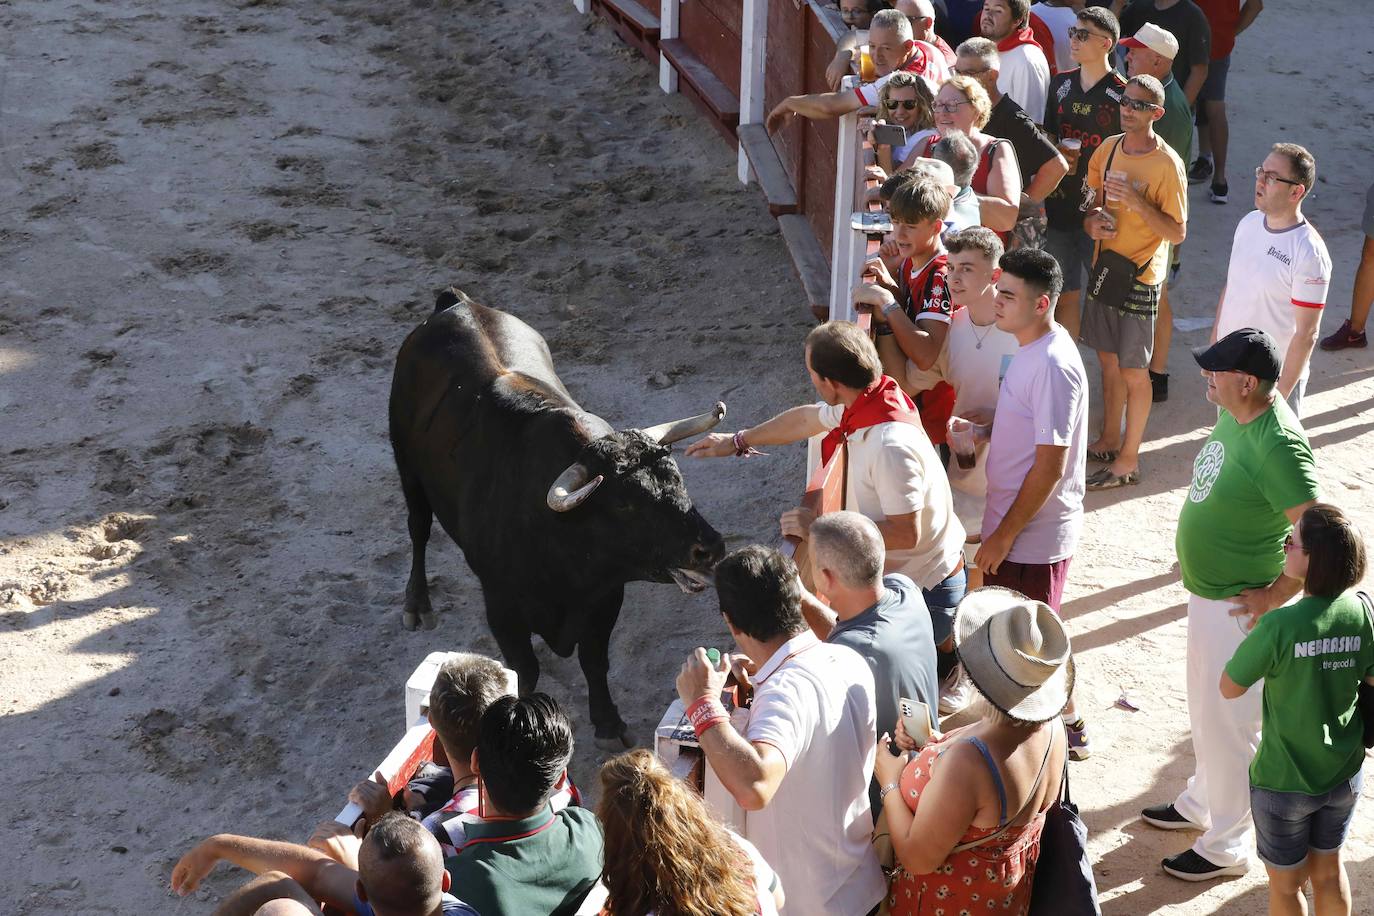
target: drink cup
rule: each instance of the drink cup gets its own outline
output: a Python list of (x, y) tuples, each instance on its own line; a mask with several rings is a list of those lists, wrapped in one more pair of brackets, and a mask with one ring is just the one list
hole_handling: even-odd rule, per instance
[(972, 470), (976, 465), (976, 448), (974, 424), (967, 420), (959, 417), (950, 417), (947, 428), (947, 436), (950, 447), (955, 456), (958, 466), (963, 470)]
[(869, 83), (875, 81), (877, 76), (875, 65), (867, 46), (860, 51), (860, 79), (862, 83)]
[(1120, 194), (1115, 190), (1119, 183), (1124, 183), (1130, 180), (1127, 172), (1113, 169), (1106, 172), (1104, 185), (1106, 193), (1106, 199), (1109, 201), (1121, 201)]
[(1081, 139), (1075, 138), (1064, 138), (1059, 141), (1059, 149), (1065, 156), (1068, 163), (1070, 172), (1075, 172), (1081, 151), (1082, 145)]

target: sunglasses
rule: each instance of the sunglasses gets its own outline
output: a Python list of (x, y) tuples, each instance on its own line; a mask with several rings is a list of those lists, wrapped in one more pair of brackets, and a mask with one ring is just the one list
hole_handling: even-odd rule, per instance
[(1256, 166), (1255, 171), (1256, 179), (1265, 184), (1276, 181), (1293, 186), (1302, 186), (1302, 182), (1286, 179), (1274, 172), (1266, 170), (1261, 166)]
[(975, 77), (987, 72), (992, 68), (988, 67), (984, 67), (976, 69), (961, 69), (956, 67), (954, 72), (958, 75), (969, 77)]
[(861, 18), (867, 11), (861, 8), (845, 9), (841, 8), (839, 12), (842, 19), (847, 20)]
[(1291, 533), (1284, 538), (1283, 547), (1286, 552), (1294, 549), (1298, 549), (1305, 553), (1307, 552), (1305, 548), (1296, 544)]
[(1085, 28), (1075, 27), (1071, 27), (1067, 30), (1070, 40), (1086, 41), (1092, 38), (1100, 38), (1112, 40), (1110, 36), (1102, 35)]
[(886, 103), (887, 107), (891, 110), (903, 109), (909, 111), (916, 109), (919, 103), (916, 99), (897, 100), (889, 99)]
[(1144, 112), (1159, 109), (1163, 107), (1154, 103), (1129, 97), (1123, 95), (1121, 102), (1122, 106), (1138, 112)]
[(973, 104), (967, 100), (948, 103), (937, 102), (932, 105), (932, 110), (937, 113), (955, 113), (960, 106)]

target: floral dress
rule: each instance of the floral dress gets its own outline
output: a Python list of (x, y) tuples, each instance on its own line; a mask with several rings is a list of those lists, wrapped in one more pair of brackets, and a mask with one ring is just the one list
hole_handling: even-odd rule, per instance
[[(988, 914), (1023, 916), (1027, 912), (1045, 815), (1042, 810), (1026, 825), (1010, 828), (989, 844), (952, 853), (942, 865), (930, 874), (914, 875), (899, 867), (891, 883), (889, 905), (893, 916), (970, 916)], [(905, 766), (899, 781), (901, 796), (913, 813), (941, 752), (940, 738), (929, 743)], [(1002, 823), (1007, 819), (1005, 797), (1001, 776), (985, 745), (977, 738), (968, 738), (982, 753), (1002, 799)], [(1000, 828), (971, 826), (959, 841), (962, 845), (994, 834)]]

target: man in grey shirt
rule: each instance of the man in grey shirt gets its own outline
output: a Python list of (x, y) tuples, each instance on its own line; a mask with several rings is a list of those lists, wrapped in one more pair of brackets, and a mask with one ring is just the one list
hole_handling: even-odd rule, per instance
[[(849, 646), (866, 660), (874, 676), (878, 734), (895, 732), (900, 696), (926, 703), (934, 728), (938, 696), (936, 645), (949, 637), (949, 620), (930, 615), (919, 586), (902, 574), (882, 575), (885, 550), (880, 531), (870, 519), (850, 510), (821, 515), (810, 528), (810, 558), (814, 588), (830, 602), (829, 607), (804, 590), (801, 612), (815, 635), (829, 643)], [(941, 620), (945, 633), (934, 632), (933, 620)]]

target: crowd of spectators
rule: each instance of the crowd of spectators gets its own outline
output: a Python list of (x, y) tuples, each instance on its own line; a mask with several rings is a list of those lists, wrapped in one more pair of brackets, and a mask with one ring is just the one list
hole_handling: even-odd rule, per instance
[[(357, 823), (322, 825), (306, 845), (215, 834), (185, 853), (170, 876), (174, 891), (192, 892), (221, 859), (257, 874), (221, 904), (220, 913), (484, 914), (915, 914), (1029, 911), (1046, 815), (1061, 795), (1069, 764), (1093, 753), (1088, 724), (1075, 706), (1072, 644), (1058, 614), (1082, 528), (1085, 493), (1138, 484), (1151, 407), (1168, 400), (1169, 289), (1188, 230), (1189, 184), (1210, 181), (1210, 201), (1228, 204), (1226, 74), (1237, 36), (1256, 19), (1262, 0), (1044, 0), (839, 0), (848, 34), (828, 67), (829, 92), (788, 96), (767, 117), (773, 131), (795, 116), (823, 120), (871, 108), (886, 132), (861, 167), (892, 223), (851, 295), (870, 323), (824, 322), (807, 335), (802, 358), (818, 399), (732, 432), (710, 433), (686, 448), (689, 458), (735, 458), (819, 436), (821, 462), (842, 469), (841, 510), (791, 507), (778, 520), (797, 557), (757, 544), (730, 552), (714, 570), (716, 599), (735, 651), (693, 650), (675, 684), (703, 766), (745, 815), (735, 829), (650, 751), (634, 750), (603, 763), (593, 812), (569, 775), (574, 729), (554, 698), (509, 695), (498, 663), (465, 653), (443, 664), (429, 696), (436, 759), (395, 796), (380, 780), (356, 785)], [(1316, 182), (1316, 160), (1302, 145), (1277, 141), (1254, 171), (1253, 210), (1239, 220), (1209, 343), (1192, 351), (1219, 419), (1196, 459), (1175, 546), (1188, 599), (1187, 698), (1196, 771), (1176, 797), (1140, 812), (1149, 826), (1198, 833), (1191, 847), (1162, 860), (1167, 874), (1194, 882), (1247, 872), (1255, 855), (1268, 871), (1271, 913), (1305, 913), (1308, 882), (1318, 913), (1352, 912), (1340, 851), (1360, 790), (1364, 748), (1357, 687), (1374, 681), (1374, 617), (1355, 591), (1367, 564), (1361, 533), (1338, 507), (1321, 502), (1302, 416), (1314, 349), (1362, 348), (1374, 289), (1374, 186), (1370, 191), (1350, 319), (1318, 339), (1333, 265), (1302, 209)], [(1101, 399), (1102, 428), (1088, 431), (1091, 400)], [(1095, 351), (1101, 377), (1090, 379), (1083, 352)]]

